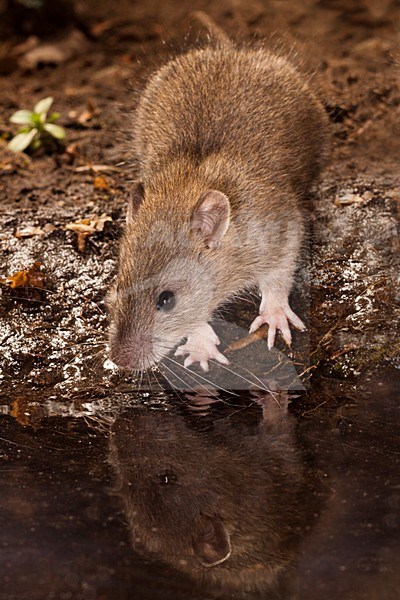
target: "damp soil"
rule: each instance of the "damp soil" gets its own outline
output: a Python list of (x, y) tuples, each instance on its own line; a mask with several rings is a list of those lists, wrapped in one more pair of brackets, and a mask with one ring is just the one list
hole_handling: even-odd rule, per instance
[[(307, 475), (304, 483), (305, 503), (318, 500), (314, 516), (306, 515), (291, 589), (274, 587), (277, 598), (314, 597), (375, 600), (396, 598), (398, 549), (395, 538), (398, 497), (398, 449), (394, 449), (400, 348), (398, 275), (399, 229), (400, 90), (399, 1), (319, 0), (220, 2), (87, 2), (78, 5), (79, 19), (74, 27), (29, 42), (33, 48), (45, 43), (65, 52), (64, 62), (26, 66), (26, 37), (1, 28), (8, 41), (0, 53), (0, 367), (2, 536), (0, 577), (5, 587), (0, 598), (85, 598), (155, 598), (252, 597), (249, 592), (194, 591), (192, 580), (160, 559), (144, 557), (134, 549), (123, 502), (110, 492), (118, 469), (108, 461), (114, 422), (133, 407), (178, 414), (190, 430), (218, 428), (220, 420), (262, 421), (262, 412), (255, 398), (286, 389), (296, 430), (295, 440)], [(314, 192), (309, 217), (309, 234), (296, 278), (292, 303), (309, 327), (306, 333), (296, 333), (291, 352), (281, 339), (270, 354), (263, 339), (249, 339), (246, 332), (257, 311), (258, 299), (252, 296), (233, 305), (215, 325), (231, 361), (230, 370), (213, 366), (205, 379), (201, 371), (170, 362), (139, 379), (117, 371), (108, 358), (106, 293), (115, 274), (117, 249), (134, 172), (129, 148), (132, 111), (148, 74), (174, 54), (203, 43), (207, 35), (190, 13), (201, 8), (235, 40), (292, 50), (318, 90), (330, 118), (333, 143), (331, 160)], [(32, 105), (50, 95), (68, 137), (65, 145), (53, 151), (43, 149), (32, 155), (10, 153), (5, 145), (15, 131), (8, 119), (14, 111)], [(196, 476), (197, 468), (188, 455), (187, 470)], [(172, 521), (172, 536), (180, 527)], [(228, 432), (223, 441), (230, 450)], [(232, 426), (232, 439), (240, 430)]]

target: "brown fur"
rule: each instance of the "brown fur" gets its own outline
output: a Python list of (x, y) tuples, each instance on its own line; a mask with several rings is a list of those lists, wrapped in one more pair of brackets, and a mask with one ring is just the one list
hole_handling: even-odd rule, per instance
[[(157, 361), (200, 323), (209, 320), (217, 307), (244, 288), (266, 284), (282, 296), (289, 294), (303, 232), (301, 202), (319, 173), (325, 156), (327, 119), (321, 106), (303, 78), (287, 61), (264, 50), (239, 49), (227, 47), (192, 51), (166, 64), (150, 80), (136, 111), (133, 147), (144, 188), (144, 198), (133, 220), (128, 223), (121, 245), (118, 290), (111, 295), (112, 330), (111, 335), (112, 355), (117, 362), (122, 355), (131, 354), (131, 366), (142, 369)], [(216, 249), (208, 250), (190, 229), (191, 214), (201, 194), (210, 189), (219, 190), (228, 197), (231, 205), (231, 221), (228, 231)], [(165, 315), (155, 309), (157, 297), (164, 289), (176, 291), (177, 303), (175, 310)]]

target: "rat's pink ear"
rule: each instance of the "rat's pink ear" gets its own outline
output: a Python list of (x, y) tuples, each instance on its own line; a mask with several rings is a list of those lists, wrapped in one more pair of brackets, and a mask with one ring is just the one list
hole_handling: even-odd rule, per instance
[(199, 539), (195, 542), (194, 547), (195, 554), (203, 567), (212, 567), (227, 561), (231, 554), (231, 548), (230, 537), (222, 520), (216, 517), (207, 517), (204, 525), (204, 529)]
[(135, 186), (131, 192), (128, 202), (128, 206), (126, 219), (128, 223), (132, 222), (137, 212), (140, 205), (144, 198), (145, 193), (143, 183), (139, 182)]
[(206, 246), (210, 248), (215, 248), (225, 234), (229, 226), (230, 210), (230, 204), (226, 195), (219, 191), (211, 190), (203, 193), (200, 197), (193, 211), (191, 219), (191, 229), (201, 236)]

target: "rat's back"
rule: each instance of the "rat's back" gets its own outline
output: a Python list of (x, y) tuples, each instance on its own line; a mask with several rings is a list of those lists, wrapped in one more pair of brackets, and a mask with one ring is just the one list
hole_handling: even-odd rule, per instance
[(298, 192), (306, 191), (320, 169), (324, 153), (326, 129), (326, 115), (306, 81), (288, 61), (265, 50), (237, 49), (232, 46), (191, 51), (166, 64), (150, 79), (137, 109), (134, 131), (134, 143), (142, 180), (148, 180), (163, 166), (173, 159), (183, 156), (188, 157), (198, 164), (212, 155), (219, 155), (238, 164), (246, 164), (257, 178), (273, 178), (276, 183), (289, 177)]

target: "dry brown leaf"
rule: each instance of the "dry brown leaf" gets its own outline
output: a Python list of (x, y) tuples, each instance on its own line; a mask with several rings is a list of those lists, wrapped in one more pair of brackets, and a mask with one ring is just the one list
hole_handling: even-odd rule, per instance
[(59, 64), (66, 61), (75, 56), (82, 54), (87, 45), (87, 41), (81, 30), (73, 29), (62, 37), (50, 43), (40, 43), (21, 56), (18, 61), (19, 66), (24, 69), (35, 69), (41, 64)]
[(27, 412), (26, 407), (27, 409), (27, 402), (25, 398), (18, 398), (11, 403), (11, 409), (10, 413), (16, 420), (20, 425), (25, 426), (29, 425), (30, 420), (30, 416)]
[(108, 222), (112, 222), (112, 217), (108, 215), (105, 213), (104, 213), (99, 217), (98, 217), (96, 225), (96, 230), (99, 231), (103, 231), (105, 223)]
[(87, 109), (84, 109), (79, 115), (77, 119), (78, 121), (81, 125), (85, 125), (92, 119), (93, 115), (93, 113)]
[(86, 242), (86, 238), (94, 233), (99, 231), (103, 231), (105, 223), (108, 221), (112, 222), (112, 218), (105, 213), (100, 216), (95, 216), (91, 218), (86, 218), (66, 225), (64, 229), (74, 231), (77, 235), (77, 243), (78, 249), (81, 253), (85, 250)]
[(40, 236), (45, 235), (46, 232), (41, 228), (39, 227), (32, 226), (28, 226), (23, 228), (19, 229), (14, 233), (14, 237), (19, 238), (28, 238), (36, 236)]
[(94, 216), (76, 221), (72, 223), (67, 224), (65, 228), (69, 230), (75, 231), (77, 233), (84, 233), (91, 234), (97, 231), (103, 231), (105, 222), (112, 221), (112, 217), (104, 213), (99, 216)]
[(33, 264), (29, 269), (19, 271), (5, 279), (0, 279), (0, 283), (13, 289), (18, 288), (33, 288), (44, 289), (45, 281), (45, 277), (43, 263), (38, 261)]
[(117, 167), (109, 165), (97, 164), (85, 164), (87, 165), (82, 165), (74, 169), (75, 172), (92, 172), (95, 174), (99, 172), (104, 172), (111, 171), (118, 172), (120, 169)]
[(90, 27), (91, 34), (95, 37), (101, 37), (104, 33), (117, 26), (124, 23), (124, 19), (118, 17), (114, 17), (101, 22), (96, 23)]
[(108, 189), (109, 187), (107, 180), (104, 177), (100, 176), (96, 176), (93, 181), (93, 184), (96, 189)]
[(99, 115), (100, 111), (94, 99), (88, 98), (85, 109), (81, 113), (78, 117), (78, 122), (82, 125), (86, 126), (95, 117)]
[(76, 158), (79, 158), (80, 156), (79, 146), (78, 143), (71, 143), (73, 144), (68, 144), (64, 151), (63, 158), (67, 163), (68, 164), (72, 164)]
[(45, 233), (50, 233), (56, 230), (57, 228), (54, 224), (50, 223), (46, 223), (43, 227), (43, 229)]
[(81, 232), (77, 233), (77, 243), (78, 251), (80, 252), (84, 252), (86, 247), (86, 237), (88, 237), (89, 233), (88, 233)]
[(365, 200), (361, 195), (354, 193), (345, 193), (335, 198), (334, 203), (337, 206), (345, 206), (353, 204), (361, 204), (365, 202)]
[(15, 418), (18, 423), (23, 426), (29, 426), (35, 429), (40, 423), (45, 413), (45, 407), (36, 402), (32, 401), (32, 399), (27, 397), (17, 397), (11, 404), (10, 415)]
[(96, 230), (95, 226), (95, 222), (87, 218), (71, 223), (67, 224), (65, 227), (66, 230), (71, 230), (77, 233), (85, 233), (89, 235), (95, 232)]

